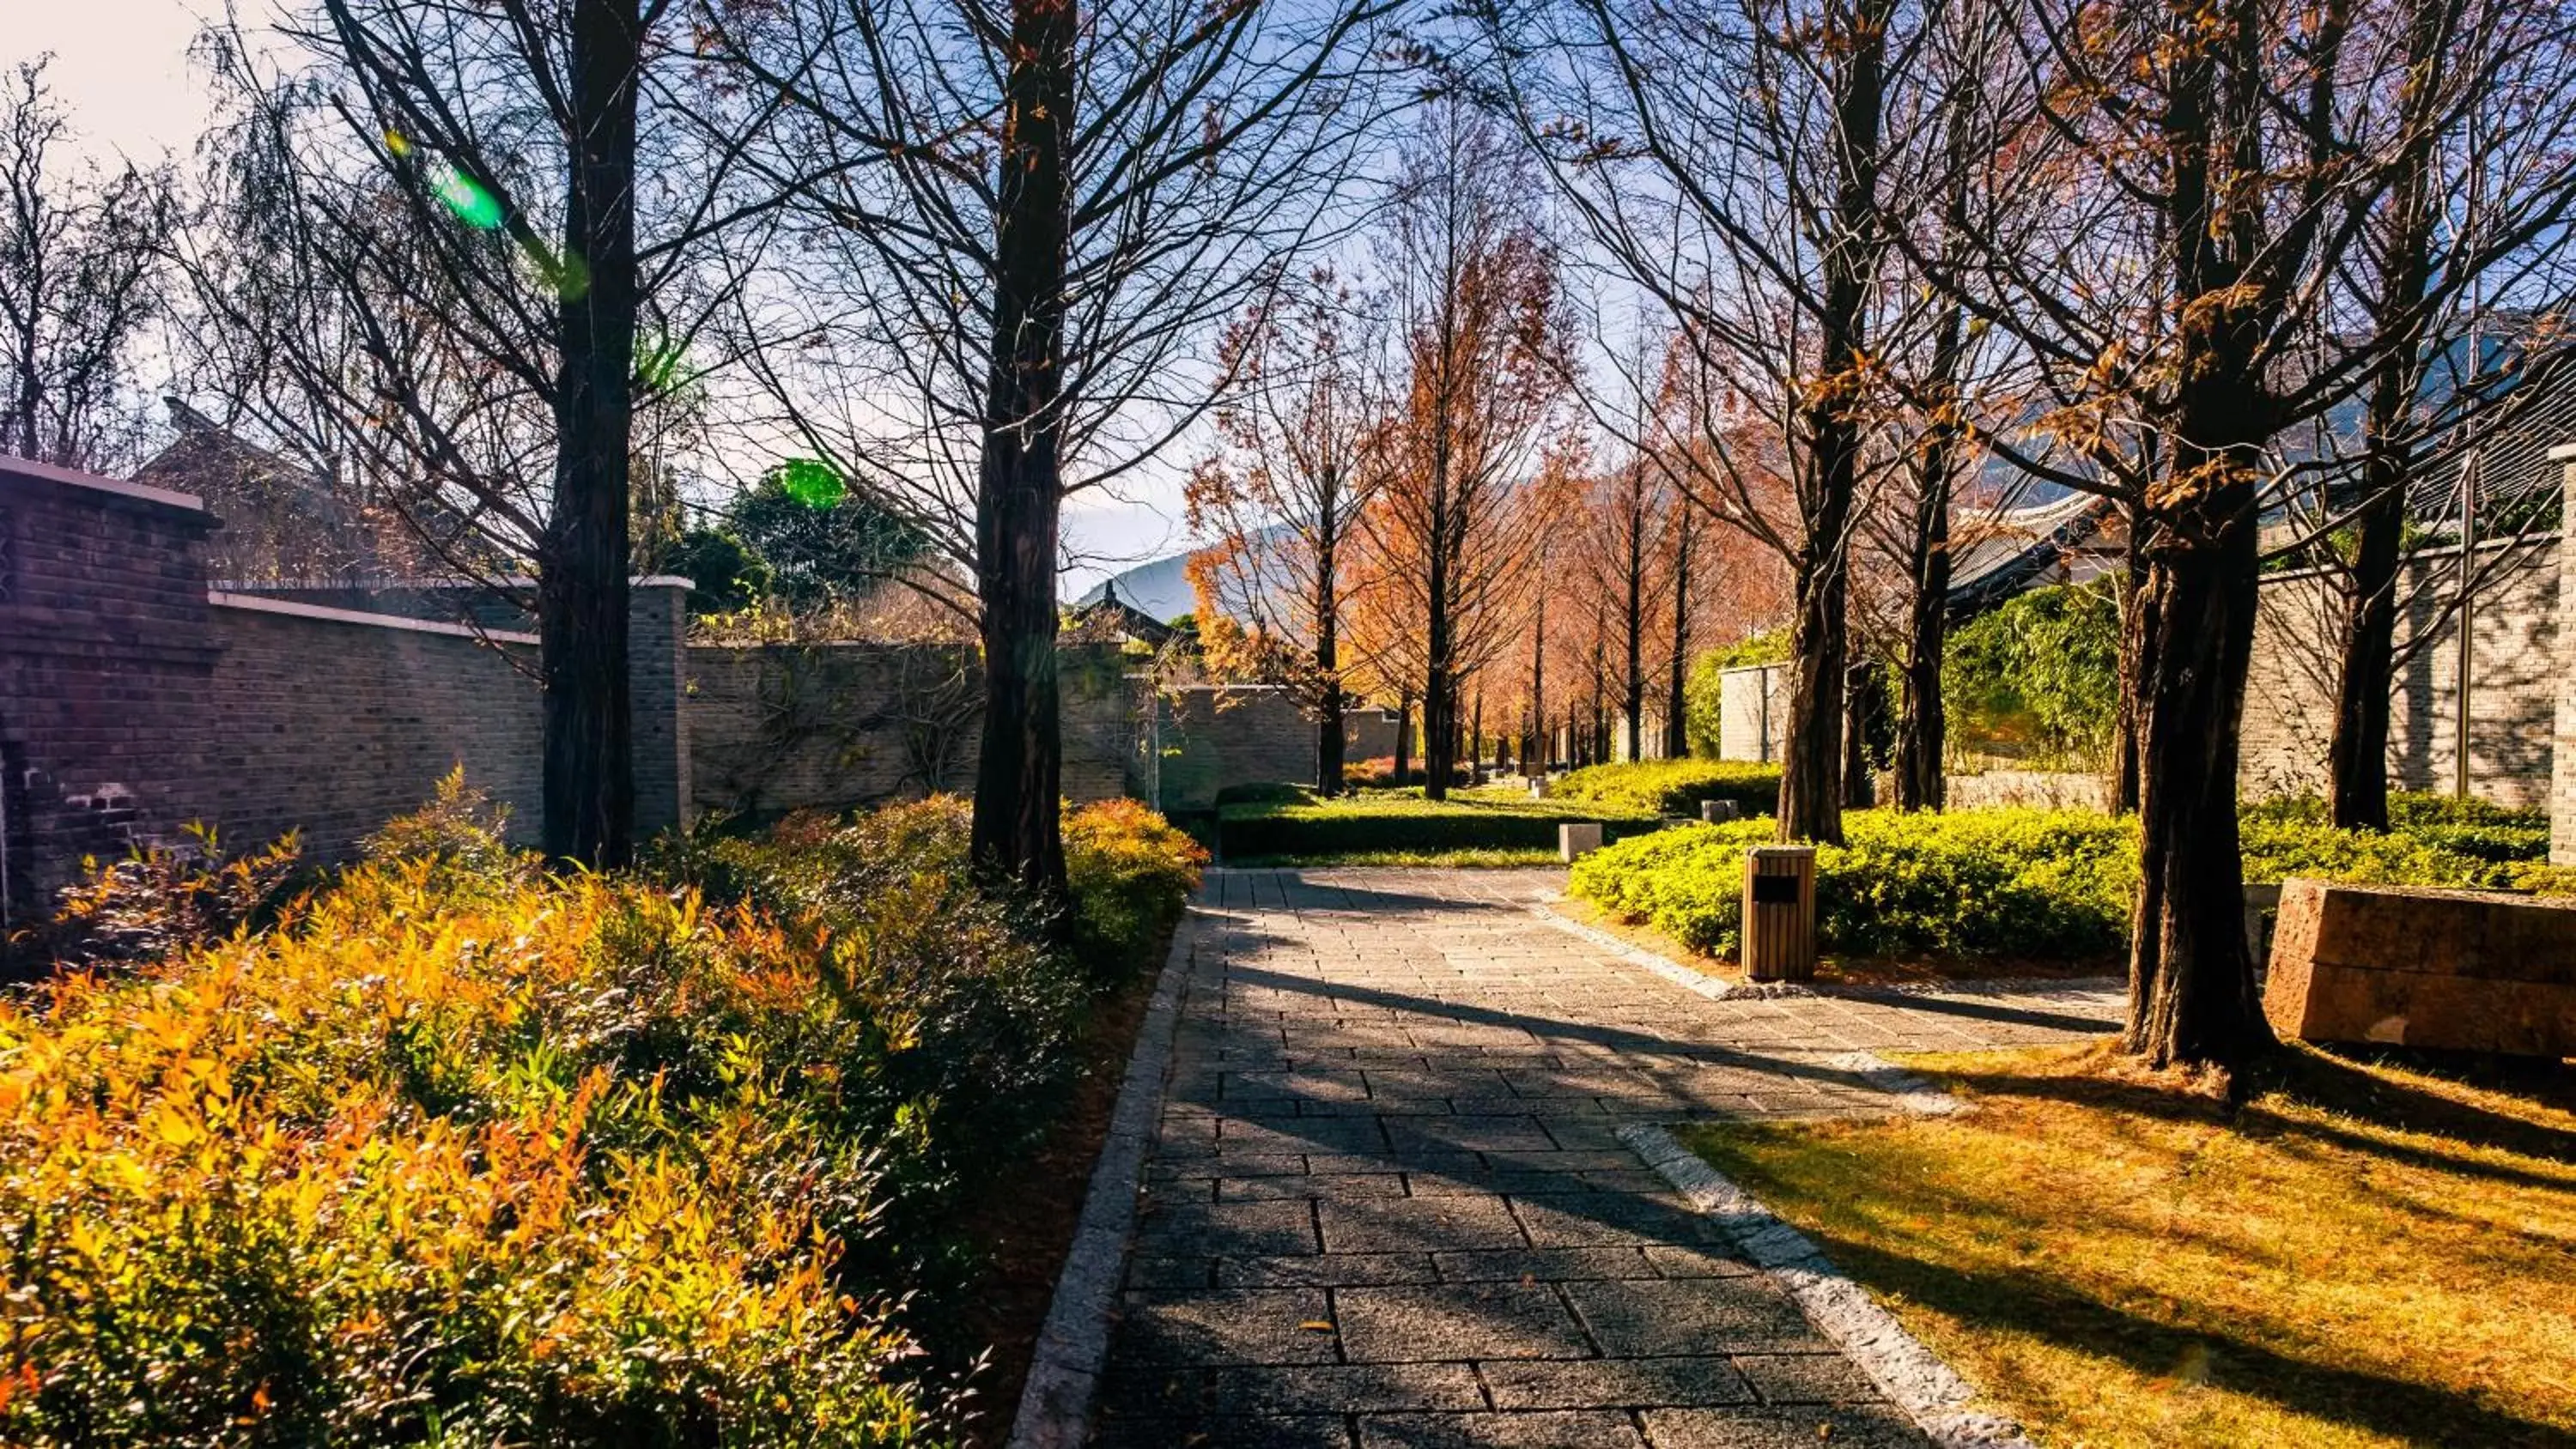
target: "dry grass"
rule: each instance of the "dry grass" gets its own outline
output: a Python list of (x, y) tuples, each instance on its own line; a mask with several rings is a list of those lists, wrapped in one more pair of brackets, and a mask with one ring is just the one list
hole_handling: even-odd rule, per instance
[(1978, 1108), (1955, 1118), (1872, 1123), (1728, 1126), (1691, 1132), (1694, 1148), (1809, 1235), (1993, 1400), (2051, 1446), (2576, 1445), (2576, 1111), (2564, 1069), (2506, 1091), (2295, 1049), (2252, 1103), (2232, 1112), (2189, 1084), (2134, 1075), (2095, 1048), (1911, 1058)]

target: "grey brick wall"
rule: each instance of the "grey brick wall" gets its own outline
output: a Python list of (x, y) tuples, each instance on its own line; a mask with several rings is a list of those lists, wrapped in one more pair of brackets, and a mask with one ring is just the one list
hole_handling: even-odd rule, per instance
[[(688, 646), (684, 652), (691, 799), (696, 810), (720, 810), (766, 818), (797, 809), (844, 810), (892, 798), (971, 790), (980, 753), (981, 666), (975, 649), (951, 645), (831, 643), (810, 645)], [(1138, 685), (1129, 679), (1130, 664), (1113, 645), (1070, 645), (1059, 651), (1064, 794), (1078, 803), (1126, 794), (1137, 753)]]
[(1162, 809), (1169, 811), (1202, 810), (1214, 805), (1218, 792), (1230, 785), (1265, 783), (1310, 783), (1314, 772), (1315, 726), (1283, 690), (1265, 686), (1202, 686), (1174, 690), (1160, 701), (1159, 771), (1148, 775), (1146, 794), (1158, 789)]
[[(2534, 806), (2550, 799), (2561, 676), (2559, 654), (2561, 544), (2554, 540), (2539, 548), (2494, 546), (2485, 555), (2509, 564), (2483, 582), (2474, 600), (2469, 778), (2474, 793), (2502, 803)], [(2243, 729), (2240, 787), (2248, 797), (2323, 791), (2339, 660), (2340, 594), (2335, 580), (2312, 570), (2269, 576), (2263, 585)], [(2430, 633), (2430, 641), (2400, 667), (2392, 713), (2389, 766), (2393, 788), (2447, 791), (2455, 778), (2458, 618), (2440, 618), (2451, 591), (2438, 559), (2409, 562), (2401, 587), (2400, 641)]]

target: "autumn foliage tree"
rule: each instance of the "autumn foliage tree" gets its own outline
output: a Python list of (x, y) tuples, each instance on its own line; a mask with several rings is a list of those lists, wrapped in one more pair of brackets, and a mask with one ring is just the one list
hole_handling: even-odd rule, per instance
[(1444, 795), (1455, 763), (1467, 681), (1501, 656), (1540, 533), (1538, 511), (1525, 505), (1548, 450), (1564, 431), (1572, 365), (1554, 252), (1533, 210), (1534, 176), (1516, 141), (1468, 106), (1433, 102), (1403, 148), (1397, 186), (1378, 245), (1389, 292), (1399, 393), (1386, 437), (1386, 480), (1363, 520), (1388, 616), (1399, 623), (1386, 642), (1420, 686), (1427, 792)]
[(1345, 743), (1344, 619), (1359, 572), (1358, 525), (1383, 480), (1387, 416), (1381, 331), (1365, 300), (1326, 269), (1252, 307), (1219, 341), (1220, 367), (1236, 380), (1237, 392), (1212, 415), (1217, 447), (1193, 472), (1184, 498), (1192, 534), (1211, 541), (1186, 566), (1198, 603), (1202, 641), (1213, 663), (1286, 688), (1316, 724), (1314, 788), (1323, 795), (1338, 794), (1343, 782)]

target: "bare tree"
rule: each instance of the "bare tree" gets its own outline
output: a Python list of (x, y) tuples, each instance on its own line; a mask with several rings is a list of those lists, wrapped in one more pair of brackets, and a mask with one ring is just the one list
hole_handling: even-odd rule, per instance
[(190, 270), (236, 408), (323, 472), (364, 478), (412, 522), (448, 565), (489, 577), (532, 567), (544, 704), (543, 842), (551, 855), (603, 866), (623, 863), (634, 843), (626, 636), (636, 411), (683, 391), (724, 260), (758, 254), (763, 201), (742, 191), (745, 155), (776, 103), (719, 91), (693, 50), (696, 26), (667, 0), (464, 3), (325, 0), (282, 25), (307, 68), (284, 76), (268, 73), (238, 35), (212, 35), (208, 45), (237, 103), (237, 121), (217, 145), (215, 204)]
[[(1999, 130), (1967, 151), (1996, 210), (1970, 218), (1971, 257), (1955, 271), (1920, 249), (1910, 256), (1977, 317), (2010, 334), (2059, 404), (2033, 423), (2028, 401), (1980, 425), (1989, 445), (2060, 484), (2103, 493), (2129, 512), (2140, 563), (2128, 610), (2125, 688), (2134, 717), (2144, 874), (2132, 930), (2128, 1048), (2152, 1062), (2238, 1065), (2267, 1042), (2244, 940), (2237, 816), (2238, 736), (2254, 630), (2261, 514), (2297, 489), (2307, 468), (2284, 441), (2356, 395), (2381, 357), (2416, 346), (2349, 303), (2357, 245), (2403, 170), (2391, 162), (2428, 128), (2444, 132), (2485, 87), (2463, 87), (2428, 112), (2395, 103), (2414, 64), (2412, 0), (2296, 10), (2248, 0), (2198, 7), (2032, 3), (2015, 13), (2016, 67), (1987, 81)], [(2553, 238), (2552, 215), (2532, 214), (2475, 250), (2491, 261)], [(2466, 262), (2421, 301), (2432, 307), (2485, 268)], [(2564, 59), (2552, 59), (2549, 85), (2563, 90)]]
[(68, 468), (109, 472), (129, 463), (141, 408), (132, 394), (133, 372), (146, 331), (164, 313), (167, 248), (177, 212), (168, 169), (143, 170), (129, 164), (111, 174), (75, 164), (65, 152), (71, 137), (71, 121), (44, 81), (48, 57), (37, 57), (0, 78), (0, 390), (0, 451)]
[(1367, 518), (1380, 573), (1420, 627), (1416, 677), (1421, 681), (1427, 795), (1445, 797), (1453, 766), (1466, 681), (1498, 657), (1535, 549), (1541, 516), (1527, 497), (1563, 434), (1571, 360), (1553, 252), (1530, 206), (1531, 176), (1517, 146), (1481, 115), (1455, 102), (1434, 102), (1405, 146), (1380, 249), (1391, 296), (1405, 393), (1388, 436), (1388, 481)]
[[(1701, 506), (1773, 546), (1794, 566), (1793, 677), (1779, 814), (1781, 838), (1839, 841), (1849, 559), (1858, 515), (1879, 471), (1863, 447), (1877, 354), (1921, 307), (1885, 290), (1884, 112), (1918, 45), (1894, 0), (1670, 0), (1640, 7), (1603, 0), (1538, 0), (1485, 9), (1486, 63), (1460, 67), (1515, 116), (1610, 266), (1668, 316), (1684, 381), (1674, 390), (1693, 415), (1691, 446), (1671, 450)], [(1775, 457), (1743, 458), (1738, 445), (1751, 419), (1778, 441)], [(1762, 498), (1772, 461), (1785, 462), (1788, 498)]]
[(1210, 545), (1192, 557), (1187, 569), (1200, 603), (1201, 637), (1213, 656), (1223, 652), (1259, 677), (1288, 688), (1317, 723), (1314, 788), (1328, 797), (1341, 791), (1344, 768), (1346, 682), (1341, 634), (1346, 603), (1355, 583), (1355, 532), (1381, 481), (1387, 412), (1382, 335), (1367, 301), (1323, 268), (1280, 295), (1255, 305), (1220, 343), (1220, 367), (1238, 381), (1238, 392), (1213, 416), (1220, 448), (1198, 466), (1185, 494), (1189, 528)]
[[(2381, 158), (2383, 196), (2363, 225), (2351, 258), (2364, 330), (2380, 338), (2361, 396), (2359, 428), (2327, 426), (2319, 452), (2342, 463), (2299, 511), (2328, 545), (2312, 552), (2342, 582), (2342, 651), (2334, 669), (2336, 705), (2328, 753), (2328, 801), (2336, 826), (2385, 830), (2389, 822), (2387, 758), (2396, 669), (2428, 636), (2399, 639), (2407, 524), (2420, 510), (2424, 474), (2445, 471), (2471, 500), (2488, 480), (2479, 436), (2561, 384), (2549, 374), (2568, 354), (2562, 323), (2532, 318), (2528, 303), (2537, 298), (2554, 311), (2569, 295), (2554, 243), (2497, 257), (2496, 242), (2525, 232), (2531, 218), (2564, 215), (2575, 131), (2567, 117), (2565, 20), (2543, 7), (2498, 6), (2475, 0), (2403, 0), (2388, 19), (2404, 67), (2380, 78), (2393, 132)], [(2519, 550), (2499, 552), (2482, 565), (2465, 535), (2441, 621), (2489, 570), (2519, 562)], [(2511, 310), (2501, 318), (2481, 304), (2489, 286)], [(2535, 520), (2523, 518), (2500, 534), (2530, 534)], [(2459, 272), (2492, 268), (2463, 289)]]
[(1392, 0), (1348, 0), (1304, 9), (1149, 0), (1028, 0), (962, 10), (930, 0), (828, 0), (726, 17), (721, 49), (744, 74), (796, 104), (802, 150), (842, 161), (826, 184), (803, 187), (804, 245), (743, 310), (748, 331), (804, 338), (802, 351), (768, 355), (761, 372), (782, 427), (929, 526), (974, 580), (987, 681), (972, 846), (984, 868), (1056, 895), (1063, 889), (1055, 641), (1061, 509), (1071, 493), (1113, 483), (1158, 455), (1224, 390), (1191, 350), (1339, 224), (1351, 143), (1380, 113), (1370, 36)]

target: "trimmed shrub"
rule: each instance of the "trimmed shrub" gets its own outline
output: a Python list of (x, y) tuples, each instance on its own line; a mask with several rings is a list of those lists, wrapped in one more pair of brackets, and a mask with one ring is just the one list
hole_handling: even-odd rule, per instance
[[(1988, 810), (1942, 814), (1854, 811), (1844, 816), (1847, 845), (1818, 850), (1819, 941), (1824, 951), (1862, 956), (1904, 954), (1987, 955), (2074, 961), (2102, 957), (2121, 949), (2135, 880), (2134, 828), (2126, 822), (2080, 812)], [(1775, 837), (1773, 822), (1761, 819), (1715, 826), (1687, 825), (1605, 849), (1574, 864), (1569, 890), (1626, 920), (1649, 922), (1696, 950), (1732, 956), (1740, 941), (1744, 854)]]
[[(1818, 851), (1819, 937), (1824, 950), (1854, 955), (1930, 954), (2080, 961), (2115, 954), (2125, 946), (2138, 869), (2135, 823), (2089, 812), (1989, 809), (1944, 813), (1846, 812), (1847, 845)], [(2443, 842), (2446, 833), (2479, 832), (2482, 842), (2511, 841), (2528, 828), (2527, 815), (2409, 806), (2399, 818), (2431, 822), (2473, 818), (2487, 823), (2428, 823), (2383, 833), (2334, 830), (2300, 802), (2273, 802), (2246, 810), (2241, 825), (2247, 882), (2271, 885), (2291, 875), (2355, 883), (2576, 894), (2576, 870), (2522, 857), (2498, 862)], [(1649, 922), (1696, 950), (1732, 956), (1740, 938), (1743, 853), (1774, 838), (1774, 824), (1764, 819), (1717, 826), (1690, 825), (1613, 846), (1574, 864), (1569, 889), (1625, 920)]]
[(1417, 789), (1366, 792), (1331, 800), (1232, 806), (1221, 812), (1222, 845), (1228, 858), (1301, 857), (1410, 852), (1554, 849), (1560, 824), (1600, 820), (1609, 839), (1658, 828), (1661, 822), (1648, 812), (1576, 801), (1542, 800), (1507, 791), (1459, 791), (1446, 801), (1426, 801)]
[[(926, 802), (836, 823), (806, 816), (756, 840), (684, 842), (664, 858), (706, 888), (636, 876), (544, 876), (525, 855), (483, 853), (471, 809), (388, 833), (380, 856), (291, 905), (275, 928), (177, 951), (123, 973), (70, 974), (0, 1006), (0, 1232), (10, 1244), (0, 1442), (15, 1444), (893, 1444), (953, 1438), (952, 1407), (927, 1388), (906, 1323), (929, 1323), (962, 1255), (953, 1226), (963, 1197), (1030, 1141), (1071, 1080), (1080, 1021), (1106, 969), (1049, 946), (1032, 912), (966, 887), (964, 813), (952, 802)], [(1067, 830), (1078, 936), (1118, 941), (1132, 958), (1178, 907), (1196, 862), (1148, 813), (1081, 811)]]
[(1774, 764), (1686, 759), (1595, 765), (1570, 772), (1552, 786), (1552, 795), (1559, 800), (1592, 802), (1640, 813), (1695, 817), (1703, 800), (1733, 800), (1746, 816), (1764, 815), (1776, 809), (1781, 770)]

